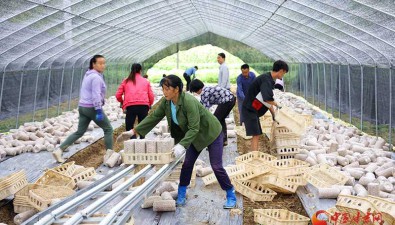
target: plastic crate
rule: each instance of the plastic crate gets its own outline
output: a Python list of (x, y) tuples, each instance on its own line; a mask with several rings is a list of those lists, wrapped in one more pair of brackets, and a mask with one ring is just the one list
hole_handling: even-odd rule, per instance
[(373, 204), (366, 198), (356, 196), (348, 195), (339, 195), (337, 200), (336, 207), (339, 211), (344, 212), (346, 212), (350, 214), (350, 216), (356, 216), (359, 212), (361, 216), (365, 216), (367, 212), (379, 212)]
[(29, 191), (37, 188), (48, 187), (48, 186), (36, 184), (27, 184), (27, 185), (16, 193), (15, 194), (13, 203), (14, 207), (14, 212), (16, 213), (20, 213), (34, 209), (36, 209), (30, 204), (29, 197)]
[(333, 185), (341, 185), (341, 186), (345, 184), (349, 178), (345, 175), (343, 174), (339, 171), (333, 168), (326, 164), (320, 164), (310, 168), (310, 169), (304, 173), (304, 177), (309, 183), (318, 188), (327, 188), (332, 186)]
[(275, 123), (272, 128), (271, 133), (273, 137), (276, 137), (281, 135), (284, 136), (290, 135), (292, 136), (296, 135), (292, 130), (284, 126), (279, 126), (279, 125)]
[(75, 186), (76, 185), (72, 177), (66, 176), (60, 173), (56, 172), (52, 170), (47, 170), (44, 174), (44, 175), (39, 178), (35, 183), (36, 184), (47, 185), (52, 186), (56, 186), (67, 187), (71, 189), (73, 189)]
[(29, 197), (27, 196), (15, 196), (13, 201), (14, 211), (14, 212), (18, 214), (18, 213), (22, 213), (27, 211), (35, 209), (30, 203), (29, 201)]
[(385, 199), (373, 196), (367, 196), (367, 198), (380, 213), (382, 213), (382, 217), (387, 224), (395, 224), (395, 202), (390, 201)]
[(309, 167), (309, 163), (300, 160), (294, 159), (281, 159), (279, 160), (271, 161), (268, 165), (272, 167), (272, 169), (271, 173), (277, 175), (284, 177), (297, 175), (304, 174), (305, 172)]
[(235, 158), (236, 165), (245, 165), (245, 169), (248, 171), (249, 170), (253, 170), (258, 175), (263, 174), (267, 172), (267, 170), (269, 170), (272, 168), (267, 168), (267, 164), (268, 166), (270, 162), (277, 160), (275, 156), (270, 155), (259, 151), (253, 151), (242, 155)]
[(53, 170), (64, 175), (68, 176), (72, 176), (74, 173), (76, 169), (75, 164), (75, 162), (73, 161), (71, 162), (69, 162), (53, 168), (51, 169)]
[(286, 107), (284, 107), (276, 113), (276, 121), (279, 122), (280, 127), (281, 126), (285, 126), (289, 129), (294, 133), (301, 135), (301, 134), (305, 133), (306, 127), (306, 122), (302, 117), (295, 115), (297, 114), (289, 113), (293, 111)]
[(49, 207), (53, 200), (57, 200), (62, 199), (74, 194), (75, 192), (71, 189), (67, 187), (61, 187), (48, 186), (44, 187), (40, 187), (29, 191), (29, 201), (32, 206), (38, 210), (41, 211)]
[(261, 185), (256, 182), (251, 180), (243, 181), (238, 180), (234, 180), (234, 186), (235, 190), (244, 196), (249, 198), (252, 202), (259, 201), (272, 201), (273, 199), (277, 194), (277, 193), (269, 188), (268, 188), (263, 185)]
[(309, 218), (290, 211), (282, 209), (253, 209), (254, 215), (254, 222), (257, 223), (267, 225), (308, 225), (310, 221), (310, 219)]
[(282, 147), (276, 147), (277, 154), (277, 158), (280, 159), (291, 159), (295, 158), (295, 155), (301, 152), (299, 146), (284, 146)]
[(14, 194), (20, 190), (28, 184), (25, 172), (26, 171), (22, 170), (21, 171), (11, 174), (5, 177), (0, 180), (0, 200), (7, 198), (9, 196)]
[[(177, 182), (180, 180), (181, 171), (182, 167), (182, 163), (181, 163), (175, 167), (171, 173), (167, 179), (166, 177), (166, 181), (170, 181)], [(192, 173), (191, 179), (189, 187), (194, 188), (196, 184), (196, 166), (194, 166)]]
[(263, 174), (269, 173), (271, 171), (271, 167), (270, 167), (266, 165), (261, 165), (261, 168), (258, 170), (246, 170), (242, 173), (234, 176), (234, 177), (231, 178), (234, 180), (249, 180), (253, 178), (257, 177)]
[(96, 175), (96, 171), (95, 171), (94, 167), (90, 167), (88, 168), (84, 168), (84, 170), (76, 175), (75, 175), (72, 177), (75, 183), (79, 182), (80, 181), (85, 180), (91, 177), (94, 177)]
[(121, 153), (122, 157), (123, 163), (128, 164), (144, 165), (149, 164), (161, 165), (170, 163), (175, 160), (171, 152), (167, 153)]
[(306, 186), (308, 182), (307, 181), (302, 175), (298, 175), (294, 176), (289, 176), (285, 177), (288, 181), (298, 185), (299, 186)]
[(135, 143), (134, 139), (129, 139), (131, 140), (124, 141), (124, 152), (127, 153), (134, 153), (135, 151)]
[(289, 178), (285, 177), (285, 178), (279, 176), (273, 175), (264, 175), (258, 177), (254, 179), (257, 183), (261, 184), (277, 192), (288, 194), (293, 193), (295, 193), (299, 185), (290, 181)]
[(311, 115), (304, 114), (300, 114), (300, 115), (305, 121), (305, 123), (307, 127), (312, 125), (313, 123), (313, 116)]
[[(225, 169), (230, 179), (232, 179), (236, 176), (241, 174), (245, 172), (245, 166), (243, 165), (234, 165), (236, 166), (226, 167), (225, 168)], [(217, 180), (215, 174), (216, 173), (213, 173), (206, 176), (202, 177), (202, 179), (204, 183), (206, 186), (217, 182)]]
[(278, 148), (291, 146), (289, 147), (299, 147), (300, 145), (300, 137), (298, 136), (278, 136), (274, 138), (274, 143), (277, 149)]

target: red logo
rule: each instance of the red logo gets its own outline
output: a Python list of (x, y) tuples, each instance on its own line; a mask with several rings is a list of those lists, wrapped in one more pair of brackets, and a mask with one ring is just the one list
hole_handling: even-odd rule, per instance
[[(370, 209), (364, 214), (360, 213), (359, 211), (355, 214), (351, 214), (347, 212), (335, 212), (331, 214), (324, 210), (320, 210), (313, 214), (311, 221), (312, 221), (312, 225), (335, 225), (358, 224), (371, 224), (380, 225), (384, 224), (384, 221), (380, 212), (374, 212), (376, 211), (371, 212)], [(320, 215), (326, 215), (326, 220), (318, 218), (319, 216)]]
[(312, 217), (312, 225), (327, 225), (327, 221), (319, 219), (318, 216), (322, 214), (328, 215), (328, 213), (324, 210), (320, 210), (316, 212)]

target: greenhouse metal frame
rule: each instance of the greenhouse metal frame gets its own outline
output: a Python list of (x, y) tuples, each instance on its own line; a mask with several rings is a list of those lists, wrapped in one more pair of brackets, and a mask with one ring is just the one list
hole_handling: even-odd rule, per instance
[(286, 79), (287, 90), (300, 95), (319, 107), (364, 130), (367, 122), (373, 125), (373, 134), (387, 139), (389, 143), (393, 143), (394, 115), (393, 97), (394, 93), (395, 23), (395, 2), (388, 0), (193, 0), (98, 0), (2, 0), (0, 4), (0, 110), (0, 121), (11, 120), (4, 126), (8, 129), (17, 127), (25, 122), (39, 121), (75, 108), (82, 77), (88, 67), (89, 59), (95, 54), (103, 54), (109, 62), (105, 75), (110, 95), (114, 94), (117, 86), (129, 69), (131, 62), (142, 62), (158, 52), (173, 44), (180, 43), (209, 32), (249, 45), (274, 60), (282, 59), (290, 63), (290, 72)]

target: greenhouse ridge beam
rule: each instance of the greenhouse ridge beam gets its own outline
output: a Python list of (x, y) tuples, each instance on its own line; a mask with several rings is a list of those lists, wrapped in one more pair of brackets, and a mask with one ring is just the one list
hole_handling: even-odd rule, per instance
[[(2, 63), (7, 64), (11, 61), (15, 67), (20, 63), (26, 62), (27, 66), (41, 59), (42, 54), (55, 54), (59, 52), (57, 48), (70, 50), (64, 52), (65, 59), (54, 56), (50, 61), (42, 64), (45, 68), (49, 68), (48, 63), (59, 62), (63, 64), (65, 60), (76, 60), (80, 55), (90, 57), (84, 49), (91, 49), (91, 52), (101, 52), (100, 48), (94, 46), (118, 31), (113, 40), (123, 36), (134, 36), (119, 43), (120, 48), (114, 47), (106, 57), (111, 60), (120, 54), (127, 56), (139, 51), (139, 55), (135, 55), (131, 59), (142, 61), (154, 53), (172, 44), (178, 43), (207, 32), (211, 32), (246, 43), (273, 58), (278, 57), (269, 51), (260, 42), (262, 33), (265, 29), (272, 30), (278, 27), (293, 26), (292, 35), (286, 35), (281, 39), (286, 40), (281, 47), (277, 49), (286, 61), (321, 61), (321, 56), (323, 63), (333, 63), (338, 60), (343, 64), (360, 64), (352, 61), (356, 59), (363, 65), (371, 65), (388, 66), (384, 58), (393, 58), (394, 42), (389, 37), (394, 33), (389, 23), (381, 25), (377, 21), (355, 11), (351, 12), (349, 18), (344, 16), (347, 12), (348, 7), (354, 6), (364, 10), (394, 17), (390, 14), (381, 10), (380, 6), (369, 5), (360, 1), (356, 3), (351, 1), (340, 5), (336, 1), (316, 2), (309, 4), (309, 0), (298, 1), (288, 0), (253, 1), (249, 0), (226, 2), (220, 0), (160, 1), (152, 0), (141, 2), (131, 1), (127, 2), (116, 0), (87, 4), (82, 1), (72, 1), (65, 3), (36, 1), (32, 0), (19, 0), (26, 10), (22, 11), (11, 11), (12, 17), (4, 17), (3, 22), (7, 22), (19, 15), (39, 7), (46, 9), (43, 15), (37, 14), (36, 10), (32, 22), (22, 24), (17, 29), (4, 34), (3, 40), (24, 31), (33, 28), (36, 22), (43, 21), (50, 23), (49, 27), (15, 41), (5, 46), (2, 51), (13, 50), (20, 46), (26, 46), (31, 40), (45, 36), (44, 43), (36, 42), (24, 52), (14, 55), (7, 51), (7, 57)], [(364, 27), (365, 22), (371, 25), (377, 24), (379, 31), (388, 32), (388, 38), (379, 33), (372, 33), (371, 27)], [(307, 48), (301, 45), (294, 45), (291, 41), (308, 39), (314, 48)], [(96, 29), (100, 30), (97, 35), (102, 36), (91, 43), (90, 33)], [(81, 39), (69, 47), (70, 43), (76, 39), (76, 35), (80, 35)], [(334, 16), (326, 11), (335, 9), (339, 12)], [(348, 28), (355, 31), (363, 36), (355, 36)], [(268, 45), (276, 43), (271, 40), (265, 40)], [(293, 54), (284, 55), (285, 51), (292, 51)], [(174, 35), (165, 35), (170, 29)], [(108, 27), (107, 34), (100, 32)], [(47, 35), (48, 31), (54, 31), (53, 35)], [(328, 20), (320, 19), (320, 15), (324, 16)], [(3, 3), (7, 8), (7, 2), (12, 0), (7, 0)], [(259, 18), (258, 22), (249, 18)], [(77, 54), (76, 58), (70, 55)], [(71, 65), (80, 66), (71, 62)], [(161, 13), (151, 14), (156, 11)], [(312, 24), (305, 22), (310, 20)], [(262, 20), (261, 25), (257, 23)], [(132, 30), (136, 27), (138, 31)], [(299, 25), (301, 29), (296, 29)]]

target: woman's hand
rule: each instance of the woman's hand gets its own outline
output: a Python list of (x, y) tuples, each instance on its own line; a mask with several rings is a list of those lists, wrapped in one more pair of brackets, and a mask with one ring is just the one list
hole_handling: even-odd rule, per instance
[(116, 142), (123, 142), (129, 139), (134, 135), (136, 134), (133, 128), (132, 130), (128, 131), (122, 133), (117, 137)]
[(186, 150), (185, 147), (179, 144), (178, 144), (174, 146), (172, 150), (173, 152), (173, 156), (174, 154), (175, 158), (179, 158), (180, 157), (184, 154)]

